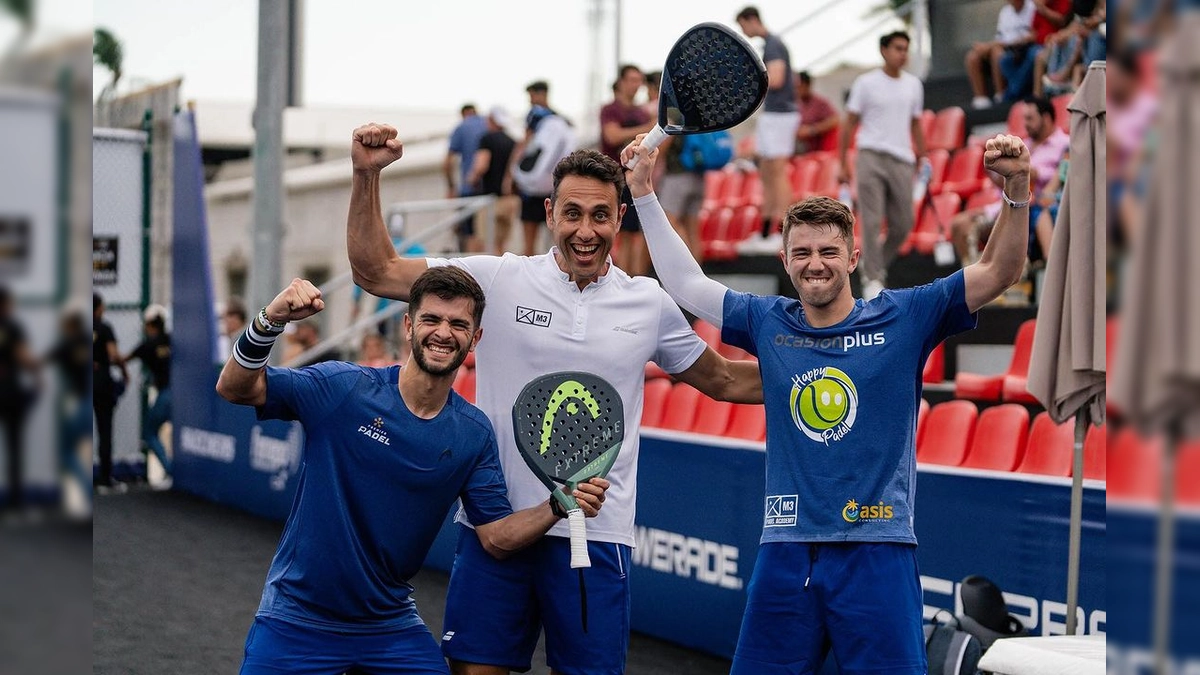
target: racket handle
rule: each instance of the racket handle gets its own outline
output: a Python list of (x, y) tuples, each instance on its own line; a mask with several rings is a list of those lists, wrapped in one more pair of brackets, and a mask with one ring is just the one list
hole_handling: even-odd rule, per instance
[(586, 522), (582, 509), (576, 508), (568, 511), (568, 521), (571, 555), (570, 565), (571, 569), (590, 567), (591, 565), (587, 545)]
[[(649, 132), (643, 140), (641, 145), (651, 151), (655, 150), (667, 137), (667, 135), (660, 125), (656, 124), (654, 128)], [(634, 155), (626, 168), (631, 170), (640, 162), (640, 156)]]

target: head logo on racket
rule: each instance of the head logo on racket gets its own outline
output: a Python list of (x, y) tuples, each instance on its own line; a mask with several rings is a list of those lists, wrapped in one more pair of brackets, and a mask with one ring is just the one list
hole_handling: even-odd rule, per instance
[(812, 440), (827, 445), (832, 441), (839, 441), (851, 431), (857, 417), (858, 400), (857, 389), (852, 379), (845, 372), (833, 367), (821, 367), (793, 377), (789, 406), (793, 420), (799, 430)]

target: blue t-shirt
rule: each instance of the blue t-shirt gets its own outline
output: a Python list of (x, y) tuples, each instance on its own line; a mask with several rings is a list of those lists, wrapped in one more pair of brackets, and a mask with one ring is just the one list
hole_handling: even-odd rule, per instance
[(912, 508), (915, 489), (915, 432), (923, 366), (932, 349), (947, 336), (975, 327), (975, 317), (966, 306), (962, 271), (917, 288), (885, 291), (871, 303), (858, 298), (849, 316), (834, 327), (814, 328), (806, 320), (800, 300), (727, 291), (724, 301), (723, 340), (757, 355), (762, 376), (767, 424), (766, 497), (762, 542), (866, 541), (915, 543)]
[(460, 171), (459, 194), (465, 196), (472, 194), (471, 188), (467, 183), (467, 178), (474, 160), (474, 156), (479, 147), (480, 140), (487, 132), (487, 121), (481, 115), (473, 115), (466, 118), (452, 131), (449, 141), (449, 151), (458, 154), (460, 158)]
[(511, 514), (493, 429), (485, 415), (454, 392), (437, 416), (428, 420), (416, 417), (403, 402), (398, 387), (400, 367), (368, 368), (344, 362), (327, 362), (299, 369), (267, 368), (267, 403), (257, 410), (260, 419), (300, 420), (306, 435), (298, 487), (282, 538), (269, 571), (258, 614), (323, 629), (358, 633), (391, 631), (420, 624), (408, 581), (419, 569), (451, 506), (459, 496), (472, 523), (488, 523)]

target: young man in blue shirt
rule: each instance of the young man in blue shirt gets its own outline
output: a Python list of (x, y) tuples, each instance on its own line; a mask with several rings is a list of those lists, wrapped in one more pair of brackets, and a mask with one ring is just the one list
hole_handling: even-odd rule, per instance
[(947, 336), (975, 327), (975, 312), (1019, 279), (1024, 264), (1028, 226), (1030, 151), (1018, 137), (1001, 135), (987, 141), (984, 165), (1004, 178), (1005, 203), (980, 261), (954, 274), (917, 288), (886, 290), (870, 302), (853, 298), (849, 278), (859, 262), (860, 251), (854, 247), (852, 213), (836, 200), (817, 196), (791, 206), (784, 221), (781, 258), (800, 300), (735, 292), (706, 277), (666, 219), (650, 184), (655, 157), (636, 141), (623, 151), (623, 164), (636, 154), (642, 159), (627, 179), (663, 286), (684, 308), (722, 328), (722, 340), (758, 356), (767, 418), (766, 496), (762, 542), (748, 591), (748, 602), (731, 671), (733, 675), (815, 674), (832, 648), (842, 673), (920, 675), (926, 672), (922, 619), (922, 593), (917, 568), (913, 515), (915, 479), (915, 433), (923, 364), (933, 348)]
[[(514, 513), (507, 498), (493, 428), (485, 416), (451, 389), (458, 368), (480, 338), (484, 296), (475, 280), (458, 268), (429, 269), (414, 283), (404, 324), (413, 346), (408, 367), (368, 368), (335, 360), (300, 369), (264, 368), (272, 345), (288, 321), (304, 319), (325, 308), (319, 289), (298, 278), (266, 306), (238, 341), (217, 385), (218, 392), (233, 403), (256, 406), (259, 419), (300, 420), (305, 430), (304, 461), (298, 490), (247, 641), (241, 673), (449, 673), (438, 645), (416, 611), (408, 579), (418, 571), (449, 509), (460, 497), (486, 552), (500, 559), (538, 540), (561, 516), (549, 502)], [(595, 478), (573, 492), (587, 516), (596, 516), (609, 483)]]

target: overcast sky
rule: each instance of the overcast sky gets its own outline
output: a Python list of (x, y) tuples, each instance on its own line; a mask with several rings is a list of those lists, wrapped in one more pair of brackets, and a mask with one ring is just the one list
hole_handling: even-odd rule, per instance
[[(527, 107), (524, 85), (537, 78), (551, 83), (551, 104), (570, 115), (579, 115), (587, 103), (589, 65), (593, 60), (593, 32), (588, 27), (588, 14), (594, 0), (445, 0), (429, 2), (402, 0), (306, 0), (304, 4), (304, 102), (314, 106), (410, 108), (454, 110), (468, 100), (485, 108), (499, 104), (519, 113)], [(252, 101), (255, 95), (257, 2), (250, 0), (98, 0), (86, 6), (75, 0), (39, 0), (43, 6), (81, 5), (71, 22), (90, 12), (96, 25), (110, 29), (125, 44), (125, 76), (131, 84), (159, 82), (182, 76), (185, 99)], [(836, 59), (817, 64), (816, 73), (840, 60), (874, 63), (879, 58), (875, 40), (885, 29), (870, 30), (873, 19), (863, 18), (879, 0), (761, 0), (756, 3), (769, 30), (784, 31), (806, 15), (829, 6), (818, 19), (783, 33), (797, 70), (864, 29), (870, 33)], [(649, 70), (659, 68), (671, 44), (686, 28), (701, 21), (718, 21), (737, 28), (733, 18), (743, 4), (715, 0), (623, 1), (622, 59)], [(601, 0), (604, 16), (599, 32), (599, 85), (606, 93), (615, 73), (615, 10), (618, 0)], [(97, 92), (108, 80), (103, 70), (94, 72)]]

